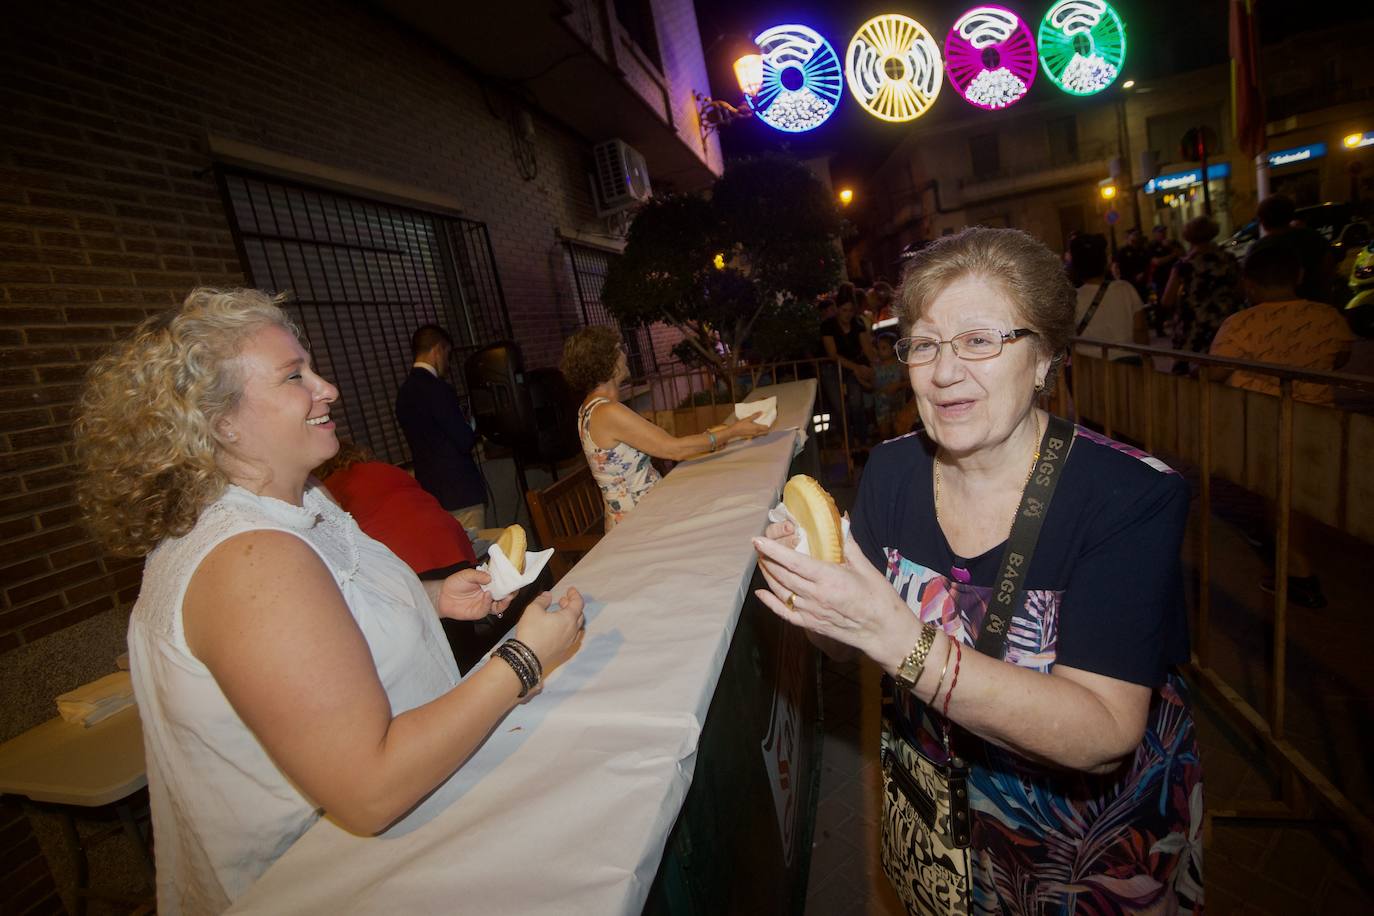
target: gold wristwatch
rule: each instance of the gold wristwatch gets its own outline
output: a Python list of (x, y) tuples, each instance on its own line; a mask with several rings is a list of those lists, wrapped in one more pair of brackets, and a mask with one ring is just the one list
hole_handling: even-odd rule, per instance
[(934, 643), (937, 630), (933, 624), (928, 622), (923, 624), (921, 634), (916, 644), (900, 665), (894, 674), (894, 680), (901, 689), (909, 690), (914, 687), (923, 669), (927, 657)]

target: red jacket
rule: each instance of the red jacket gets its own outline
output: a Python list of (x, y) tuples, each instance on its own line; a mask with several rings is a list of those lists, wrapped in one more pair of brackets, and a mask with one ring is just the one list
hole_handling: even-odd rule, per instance
[(382, 462), (362, 462), (330, 475), (323, 483), (345, 510), (350, 513), (364, 532), (389, 548), (418, 574), (464, 561), (475, 562), (474, 551), (463, 527), (438, 501), (404, 470)]

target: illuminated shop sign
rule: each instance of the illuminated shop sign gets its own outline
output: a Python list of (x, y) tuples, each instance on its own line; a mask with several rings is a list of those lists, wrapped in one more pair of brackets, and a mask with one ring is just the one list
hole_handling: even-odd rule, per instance
[[(1145, 194), (1150, 194), (1181, 189), (1200, 183), (1201, 179), (1201, 168), (1194, 168), (1189, 170), (1162, 175), (1147, 182), (1144, 187)], [(1207, 166), (1207, 179), (1211, 181), (1229, 177), (1230, 171), (1229, 163), (1223, 162)]]
[(1319, 158), (1326, 155), (1327, 147), (1326, 143), (1316, 143), (1277, 151), (1268, 154), (1268, 166), (1275, 167), (1289, 165)]

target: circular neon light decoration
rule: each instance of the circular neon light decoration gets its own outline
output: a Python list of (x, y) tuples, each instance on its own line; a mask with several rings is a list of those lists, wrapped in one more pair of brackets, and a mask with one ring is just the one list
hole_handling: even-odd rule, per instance
[(929, 33), (919, 22), (899, 14), (888, 14), (873, 18), (860, 27), (848, 46), (845, 61), (845, 76), (851, 92), (865, 110), (884, 121), (901, 122), (912, 120), (924, 114), (934, 102), (942, 86), (943, 68), (938, 47)]
[(1047, 76), (1059, 89), (1074, 95), (1092, 95), (1108, 87), (1119, 75), (1126, 56), (1126, 41), (1124, 24), (1115, 10), (1104, 0), (1059, 0), (1047, 12), (1039, 27), (1038, 38), (1040, 62)]
[(1014, 12), (997, 6), (980, 6), (966, 12), (956, 20), (945, 41), (945, 59), (950, 83), (967, 102), (984, 109), (1001, 109), (1015, 103), (1025, 96), (1034, 80), (1036, 69), (1035, 45), (1028, 28)]
[(772, 128), (788, 132), (802, 132), (814, 129), (826, 121), (837, 108), (842, 89), (840, 62), (832, 47), (814, 30), (802, 25), (779, 25), (764, 31), (754, 39), (762, 54), (763, 68), (760, 88), (750, 101), (758, 117)]

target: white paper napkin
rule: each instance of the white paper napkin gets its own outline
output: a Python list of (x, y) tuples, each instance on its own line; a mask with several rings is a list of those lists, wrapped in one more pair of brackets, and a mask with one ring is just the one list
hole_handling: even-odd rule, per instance
[(762, 412), (761, 416), (757, 418), (754, 422), (770, 428), (777, 419), (777, 396), (773, 396), (753, 401), (737, 403), (734, 409), (736, 419), (743, 419), (757, 412)]
[[(768, 513), (769, 522), (778, 523), (786, 521), (792, 522), (798, 537), (798, 542), (796, 549), (808, 556), (812, 556), (807, 533), (804, 527), (797, 522), (783, 502), (779, 501)], [(850, 523), (847, 515), (841, 515), (841, 536), (842, 544), (849, 537)]]
[(488, 561), (477, 568), (491, 575), (491, 581), (481, 587), (492, 595), (493, 600), (501, 600), (533, 581), (537, 578), (555, 551), (551, 548), (541, 551), (527, 551), (525, 558), (525, 570), (523, 574), (517, 571), (498, 545), (492, 544), (488, 552)]

